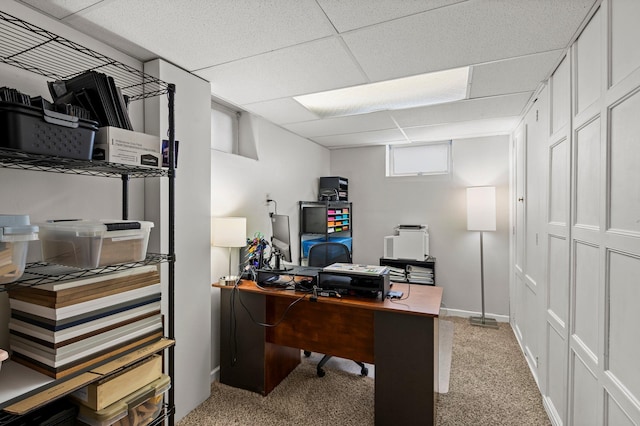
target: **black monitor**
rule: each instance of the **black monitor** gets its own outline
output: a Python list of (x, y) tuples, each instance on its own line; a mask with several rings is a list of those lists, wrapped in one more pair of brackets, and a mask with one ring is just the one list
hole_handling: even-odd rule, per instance
[(285, 215), (271, 214), (272, 234), (272, 240), (271, 238), (273, 253), (275, 257), (275, 263), (274, 270), (283, 271), (289, 270), (280, 261), (292, 262), (291, 256), (290, 237), (289, 216)]

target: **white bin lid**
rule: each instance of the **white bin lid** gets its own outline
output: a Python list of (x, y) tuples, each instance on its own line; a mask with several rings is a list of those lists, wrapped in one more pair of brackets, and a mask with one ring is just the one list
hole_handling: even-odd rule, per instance
[(30, 225), (29, 216), (27, 215), (0, 215), (0, 241), (5, 242), (28, 241), (37, 240), (39, 228), (37, 225)]
[(153, 222), (148, 221), (126, 220), (59, 220), (57, 221), (51, 221), (41, 224), (40, 227), (43, 230), (75, 233), (77, 236), (86, 237), (101, 236), (107, 232), (116, 231), (141, 230), (148, 231), (154, 226)]

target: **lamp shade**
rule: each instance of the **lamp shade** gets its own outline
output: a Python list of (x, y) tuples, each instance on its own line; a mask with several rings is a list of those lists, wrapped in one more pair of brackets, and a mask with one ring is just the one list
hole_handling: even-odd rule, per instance
[(467, 229), (471, 231), (496, 231), (496, 208), (495, 187), (484, 186), (486, 187), (471, 187), (467, 188)]
[(214, 217), (212, 220), (212, 245), (218, 247), (242, 247), (246, 246), (246, 218), (242, 217)]

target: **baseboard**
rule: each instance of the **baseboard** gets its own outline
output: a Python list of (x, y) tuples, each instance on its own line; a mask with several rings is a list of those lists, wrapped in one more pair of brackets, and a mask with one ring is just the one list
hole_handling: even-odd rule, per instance
[[(468, 311), (456, 309), (446, 308), (441, 308), (441, 312), (440, 319), (446, 319), (446, 316), (450, 316), (461, 317), (467, 318), (473, 316), (481, 316), (481, 312)], [(509, 315), (501, 315), (488, 313), (484, 313), (486, 318), (492, 318), (499, 322), (509, 323)]]
[(549, 418), (552, 425), (555, 426), (562, 426), (563, 423), (550, 400), (544, 395), (542, 399), (543, 401), (543, 406)]
[(220, 380), (220, 366), (215, 367), (210, 373), (210, 377), (211, 383), (215, 382)]

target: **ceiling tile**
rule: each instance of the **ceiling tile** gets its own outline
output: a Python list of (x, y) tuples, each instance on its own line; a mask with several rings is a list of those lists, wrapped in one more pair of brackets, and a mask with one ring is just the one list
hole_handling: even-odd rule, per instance
[(360, 2), (347, 2), (343, 0), (318, 0), (318, 2), (328, 17), (339, 32), (343, 32), (387, 21), (438, 8), (468, 0), (432, 0), (412, 1), (404, 0), (400, 1), (396, 0), (376, 0), (374, 5), (365, 5)]
[(292, 131), (305, 137), (313, 138), (319, 136), (339, 135), (357, 132), (379, 130), (398, 129), (387, 111), (373, 113), (349, 116), (310, 121), (285, 125), (284, 127)]
[(280, 125), (295, 122), (314, 120), (318, 118), (317, 116), (305, 108), (292, 98), (285, 98), (242, 105), (244, 109), (260, 116), (276, 124)]
[(342, 35), (344, 40), (370, 79), (377, 81), (503, 59), (557, 49), (565, 48), (579, 25), (595, 0), (549, 1), (511, 0), (506, 8), (503, 1), (471, 0), (445, 7), (353, 31)]
[(293, 96), (301, 94), (345, 87), (365, 83), (365, 79), (337, 38), (332, 37), (220, 65), (195, 72), (198, 75), (211, 82), (213, 93), (238, 105)]
[(546, 79), (552, 70), (553, 66), (557, 64), (564, 50), (554, 50), (552, 51), (494, 62), (473, 67), (470, 98), (476, 98), (504, 94), (536, 90), (540, 83)]
[(186, 2), (167, 0), (147, 0), (143, 1), (114, 0), (102, 2), (66, 19), (71, 26), (86, 30), (96, 25), (122, 38), (134, 40), (142, 47), (154, 52), (165, 59), (191, 71), (290, 46), (335, 34), (335, 30), (314, 0), (190, 0)]
[(391, 114), (396, 120), (399, 126), (403, 128), (407, 127), (429, 125), (440, 123), (455, 123), (470, 120), (475, 120), (505, 116), (513, 116), (520, 115), (531, 96), (533, 92), (524, 93), (461, 101), (451, 103), (411, 109), (394, 111)]
[(18, 0), (19, 2), (30, 5), (30, 6), (58, 19), (62, 19), (67, 16), (77, 12), (102, 1), (103, 0), (51, 0), (47, 1), (35, 0)]
[(322, 145), (330, 148), (352, 146), (375, 144), (381, 144), (393, 142), (406, 142), (405, 138), (400, 130), (394, 129), (396, 130), (387, 130), (357, 133), (338, 135), (315, 137), (311, 139)]
[(509, 134), (516, 126), (520, 119), (519, 115), (512, 117), (504, 117), (445, 124), (440, 124), (428, 126), (404, 128), (404, 130), (410, 140), (414, 142), (422, 142), (448, 140), (450, 139), (474, 137)]

